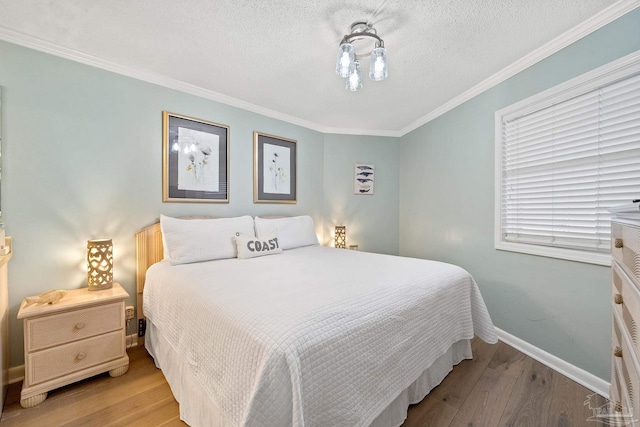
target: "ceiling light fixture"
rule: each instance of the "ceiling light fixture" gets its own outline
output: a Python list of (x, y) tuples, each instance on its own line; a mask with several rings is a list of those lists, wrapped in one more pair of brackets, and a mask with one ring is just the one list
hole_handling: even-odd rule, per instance
[[(336, 74), (341, 77), (346, 78), (346, 89), (350, 91), (356, 91), (362, 88), (362, 77), (360, 69), (360, 59), (371, 56), (371, 60), (369, 74), (370, 79), (374, 81), (380, 81), (385, 79), (388, 75), (386, 52), (384, 45), (384, 41), (377, 35), (377, 32), (373, 26), (363, 21), (359, 21), (352, 24), (350, 28), (351, 33), (344, 36), (340, 43), (338, 56), (336, 66)], [(362, 53), (357, 53), (355, 45), (361, 45), (364, 44), (364, 48), (360, 49)], [(370, 43), (375, 43), (372, 50)]]

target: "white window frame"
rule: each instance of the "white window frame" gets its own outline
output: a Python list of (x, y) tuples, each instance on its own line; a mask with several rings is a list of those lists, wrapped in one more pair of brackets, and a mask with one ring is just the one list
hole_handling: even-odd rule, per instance
[(524, 243), (510, 242), (504, 240), (502, 230), (502, 204), (503, 138), (502, 125), (504, 117), (517, 113), (524, 114), (535, 111), (594, 90), (618, 80), (631, 76), (640, 72), (640, 50), (580, 76), (497, 111), (495, 115), (495, 174), (494, 245), (496, 249), (594, 264), (611, 266), (611, 254), (606, 254)]

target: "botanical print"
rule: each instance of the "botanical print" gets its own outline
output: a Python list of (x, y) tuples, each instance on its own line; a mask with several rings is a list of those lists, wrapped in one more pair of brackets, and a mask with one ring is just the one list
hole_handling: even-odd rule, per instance
[(263, 143), (263, 192), (271, 194), (290, 194), (291, 190), (290, 185), (290, 148), (271, 144)]
[(374, 191), (374, 186), (375, 166), (372, 164), (355, 164), (354, 169), (354, 194), (365, 195), (373, 195)]
[(214, 134), (199, 131), (182, 127), (178, 127), (178, 140), (173, 143), (172, 150), (178, 152), (178, 189), (183, 190), (219, 192), (219, 136)]

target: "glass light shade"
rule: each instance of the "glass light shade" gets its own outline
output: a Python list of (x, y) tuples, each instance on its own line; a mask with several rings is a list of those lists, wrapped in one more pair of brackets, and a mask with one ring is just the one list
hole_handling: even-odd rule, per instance
[(346, 82), (346, 89), (349, 91), (359, 91), (362, 87), (362, 79), (360, 67), (360, 63), (357, 61), (355, 61), (350, 68), (349, 71)]
[(344, 78), (348, 76), (349, 70), (351, 66), (355, 60), (355, 51), (353, 45), (349, 43), (342, 43), (339, 48), (338, 57), (336, 67), (336, 74), (339, 76)]
[(388, 75), (387, 60), (385, 48), (381, 47), (377, 47), (372, 50), (371, 56), (371, 61), (369, 75), (370, 79), (374, 81), (380, 81), (386, 79)]
[(100, 240), (89, 240), (87, 243), (87, 254), (88, 284), (89, 290), (99, 290), (112, 288), (113, 282), (113, 247), (111, 239), (102, 239)]
[(346, 245), (346, 226), (335, 226), (335, 248), (342, 248), (344, 249)]

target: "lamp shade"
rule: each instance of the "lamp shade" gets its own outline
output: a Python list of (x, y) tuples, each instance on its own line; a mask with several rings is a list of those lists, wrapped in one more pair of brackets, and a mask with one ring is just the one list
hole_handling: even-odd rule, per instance
[(371, 54), (371, 60), (369, 76), (371, 80), (376, 81), (380, 81), (386, 79), (388, 75), (387, 63), (386, 52), (384, 47), (376, 47)]
[(98, 240), (89, 240), (87, 243), (87, 256), (88, 284), (89, 290), (99, 290), (112, 288), (113, 282), (113, 247), (111, 239), (100, 239)]
[(359, 91), (362, 87), (362, 79), (359, 61), (356, 60), (351, 66), (346, 80), (346, 89), (349, 91)]
[(344, 249), (346, 245), (346, 226), (342, 226), (338, 225), (339, 226), (335, 226), (335, 247), (338, 248), (342, 248)]
[(342, 43), (339, 48), (339, 51), (336, 66), (336, 74), (339, 76), (344, 78), (348, 76), (349, 69), (355, 60), (355, 51), (353, 45), (349, 43)]

